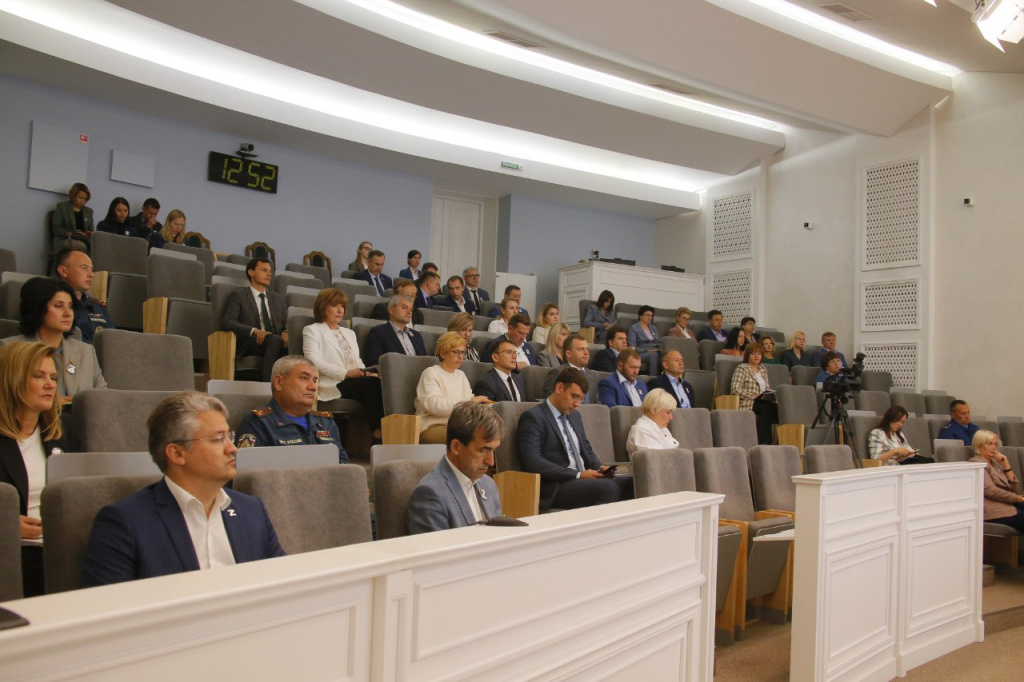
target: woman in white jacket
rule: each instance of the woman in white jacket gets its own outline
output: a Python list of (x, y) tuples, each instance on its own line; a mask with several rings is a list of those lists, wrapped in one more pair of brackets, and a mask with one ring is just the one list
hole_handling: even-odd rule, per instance
[(628, 435), (626, 444), (627, 452), (631, 457), (637, 450), (652, 449), (669, 449), (678, 448), (679, 444), (667, 428), (673, 417), (673, 411), (677, 405), (676, 399), (669, 393), (663, 389), (653, 389), (645, 397), (641, 405), (642, 414), (632, 427)]
[(360, 356), (355, 333), (342, 325), (348, 301), (346, 293), (334, 288), (328, 288), (320, 291), (314, 304), (314, 317), (316, 323), (305, 327), (303, 331), (303, 355), (316, 366), (320, 374), (319, 389), (319, 400), (329, 401), (342, 397), (362, 402), (374, 439), (381, 438), (380, 426), (384, 410), (379, 376), (367, 370)]

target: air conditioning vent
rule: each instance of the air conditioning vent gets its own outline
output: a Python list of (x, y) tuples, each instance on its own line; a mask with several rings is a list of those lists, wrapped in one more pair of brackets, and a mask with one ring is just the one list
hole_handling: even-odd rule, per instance
[(659, 83), (646, 83), (647, 86), (682, 96), (692, 97), (698, 93), (686, 90), (676, 86)]
[(845, 5), (837, 3), (820, 5), (819, 8), (835, 14), (849, 21), (854, 22), (869, 20), (873, 20), (874, 18), (859, 11)]
[(485, 31), (484, 33), (490, 37), (510, 43), (528, 49), (534, 49), (543, 47), (542, 45), (514, 35), (501, 31), (494, 30), (496, 31)]

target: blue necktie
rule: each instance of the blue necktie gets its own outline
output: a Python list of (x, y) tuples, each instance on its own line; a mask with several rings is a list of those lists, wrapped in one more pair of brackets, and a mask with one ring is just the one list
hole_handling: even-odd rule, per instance
[(568, 451), (576, 465), (576, 469), (581, 472), (585, 470), (582, 460), (573, 440), (570, 431), (570, 425), (567, 416), (563, 414), (560, 417), (565, 433)]
[(379, 276), (373, 276), (374, 283), (377, 290), (380, 296), (382, 297), (385, 295), (384, 292), (381, 281), (380, 282)]

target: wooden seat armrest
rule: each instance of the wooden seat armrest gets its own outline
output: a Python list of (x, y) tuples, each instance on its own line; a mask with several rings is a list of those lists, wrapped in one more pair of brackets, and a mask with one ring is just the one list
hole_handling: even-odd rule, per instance
[(231, 331), (217, 331), (208, 335), (208, 348), (210, 379), (234, 380), (235, 374), (236, 335)]
[(109, 284), (109, 271), (94, 271), (92, 284), (88, 295), (92, 298), (101, 301), (106, 302), (108, 298)]
[(787, 518), (795, 520), (795, 512), (780, 510), (773, 510), (769, 509), (755, 512), (755, 519), (759, 520), (771, 518)]
[(729, 395), (721, 395), (716, 397), (715, 404), (716, 409), (721, 410), (739, 410), (739, 395)]
[(146, 300), (143, 304), (143, 333), (166, 334), (169, 301), (168, 297), (154, 297)]
[(415, 415), (393, 414), (383, 418), (381, 423), (382, 441), (384, 445), (397, 444), (419, 444), (420, 430), (420, 417)]
[(503, 515), (518, 518), (539, 515), (540, 474), (509, 470), (497, 474), (493, 477), (498, 488)]

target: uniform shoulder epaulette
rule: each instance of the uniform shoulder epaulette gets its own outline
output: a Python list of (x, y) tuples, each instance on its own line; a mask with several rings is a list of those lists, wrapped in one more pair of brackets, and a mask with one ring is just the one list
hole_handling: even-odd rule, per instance
[(311, 411), (311, 414), (321, 417), (331, 418), (333, 417), (332, 413), (323, 411)]
[(268, 406), (265, 406), (251, 410), (253, 414), (259, 417), (264, 417), (272, 413), (273, 411), (272, 407)]

